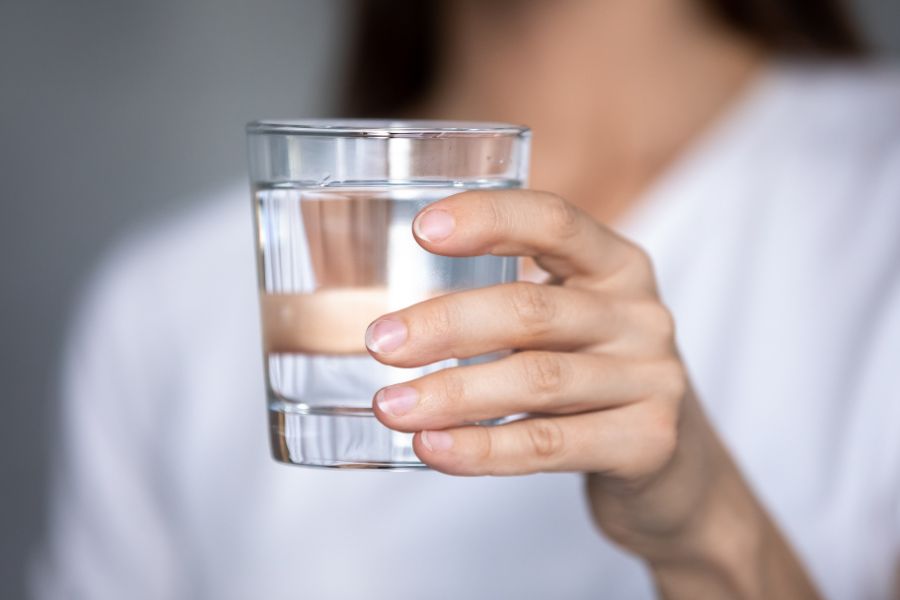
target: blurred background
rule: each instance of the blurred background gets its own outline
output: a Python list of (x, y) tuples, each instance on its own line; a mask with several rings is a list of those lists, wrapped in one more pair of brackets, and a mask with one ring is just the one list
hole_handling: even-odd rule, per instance
[[(42, 528), (48, 468), (51, 464), (57, 364), (68, 317), (84, 280), (112, 241), (165, 215), (181, 212), (198, 196), (245, 177), (243, 123), (254, 118), (333, 115), (349, 21), (348, 0), (146, 0), (123, 3), (98, 0), (3, 0), (0, 4), (0, 165), (2, 204), (0, 223), (0, 303), (0, 380), (3, 384), (3, 411), (0, 420), (0, 598), (23, 598), (23, 571)], [(886, 59), (900, 58), (900, 3), (895, 0), (856, 0), (854, 5), (875, 49)]]

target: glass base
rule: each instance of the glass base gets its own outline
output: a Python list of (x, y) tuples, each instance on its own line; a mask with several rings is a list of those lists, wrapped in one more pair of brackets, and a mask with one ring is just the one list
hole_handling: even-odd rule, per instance
[(393, 431), (381, 424), (369, 409), (354, 409), (321, 407), (314, 409), (287, 406), (283, 403), (279, 403), (269, 409), (270, 438), (273, 457), (280, 462), (303, 466), (327, 468), (400, 470), (425, 469), (426, 465), (419, 461), (412, 448), (412, 434)]

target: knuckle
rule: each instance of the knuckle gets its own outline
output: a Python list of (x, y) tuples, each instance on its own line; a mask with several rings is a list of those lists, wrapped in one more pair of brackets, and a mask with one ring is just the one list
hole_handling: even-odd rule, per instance
[(663, 305), (659, 303), (659, 317), (658, 330), (663, 334), (666, 339), (674, 340), (676, 333), (676, 325), (674, 317), (671, 311)]
[(482, 218), (482, 222), (487, 231), (491, 233), (494, 237), (498, 237), (508, 230), (510, 226), (509, 217), (501, 208), (499, 204), (492, 198), (488, 197), (484, 203), (484, 213)]
[(655, 378), (658, 393), (662, 399), (670, 400), (679, 403), (686, 395), (689, 387), (687, 374), (683, 365), (678, 359), (670, 359), (662, 362), (658, 367), (658, 372)]
[(555, 195), (550, 195), (544, 206), (545, 220), (548, 225), (555, 236), (563, 238), (570, 238), (575, 236), (580, 230), (581, 221), (579, 212), (575, 207), (560, 197)]
[(465, 379), (453, 369), (446, 369), (440, 372), (439, 381), (439, 403), (454, 406), (459, 405), (463, 400), (466, 394)]
[(634, 306), (637, 317), (636, 317), (642, 328), (653, 340), (661, 340), (665, 342), (670, 342), (674, 341), (675, 333), (675, 323), (673, 315), (665, 306), (655, 299), (651, 300), (638, 301)]
[(632, 261), (636, 264), (647, 269), (652, 270), (652, 261), (648, 253), (641, 247), (633, 243), (630, 244)]
[(639, 246), (629, 242), (626, 253), (627, 263), (633, 271), (639, 275), (640, 280), (646, 280), (651, 282), (655, 282), (655, 276), (653, 263), (651, 258), (647, 252)]
[(543, 352), (527, 352), (521, 354), (522, 366), (525, 381), (531, 393), (542, 397), (556, 394), (561, 390), (565, 378), (563, 361), (555, 354)]
[(486, 427), (480, 427), (475, 429), (478, 437), (477, 450), (475, 458), (481, 465), (486, 465), (490, 468), (493, 462), (495, 451), (492, 436), (492, 432)]
[(651, 321), (651, 326), (654, 332), (660, 337), (667, 340), (673, 339), (675, 334), (675, 323), (673, 315), (665, 306), (658, 302), (654, 302), (652, 309), (648, 311)]
[(675, 457), (679, 440), (678, 422), (674, 411), (662, 404), (655, 404), (643, 410), (640, 418), (634, 424), (637, 434), (633, 438), (627, 461), (618, 470), (618, 475), (626, 479), (641, 481), (665, 468)]
[(426, 335), (436, 337), (442, 337), (451, 333), (454, 329), (454, 310), (449, 302), (445, 299), (438, 299), (432, 303), (422, 316), (418, 323), (420, 328)]
[(562, 429), (556, 421), (548, 418), (537, 418), (529, 421), (528, 432), (528, 436), (531, 449), (534, 456), (545, 460), (559, 457), (562, 453), (565, 446), (564, 434)]
[(645, 429), (646, 434), (645, 438), (647, 453), (648, 468), (659, 468), (668, 463), (675, 454), (678, 443), (678, 423), (673, 410), (656, 409), (650, 413)]
[(531, 334), (538, 334), (544, 332), (555, 314), (555, 308), (544, 286), (535, 283), (521, 282), (513, 285), (510, 300), (513, 311), (522, 327)]

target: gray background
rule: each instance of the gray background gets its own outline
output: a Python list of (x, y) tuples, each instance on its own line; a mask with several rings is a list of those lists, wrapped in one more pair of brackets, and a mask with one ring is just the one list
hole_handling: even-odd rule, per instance
[[(144, 0), (132, 2), (56, 0), (0, 1), (0, 283), (0, 380), (4, 394), (0, 422), (0, 598), (22, 598), (24, 566), (42, 526), (49, 443), (53, 430), (55, 371), (67, 317), (81, 282), (115, 235), (165, 211), (180, 210), (187, 199), (245, 174), (242, 124), (255, 117), (328, 115), (333, 104), (344, 43), (346, 0)], [(856, 3), (870, 36), (886, 55), (900, 56), (900, 2), (896, 0), (861, 0)]]

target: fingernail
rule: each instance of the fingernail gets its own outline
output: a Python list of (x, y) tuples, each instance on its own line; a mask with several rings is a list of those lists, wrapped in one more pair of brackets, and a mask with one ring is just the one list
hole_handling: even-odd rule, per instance
[(438, 209), (425, 210), (426, 211), (418, 216), (414, 223), (414, 228), (415, 232), (418, 237), (430, 242), (438, 242), (443, 240), (450, 236), (453, 232), (455, 227), (455, 220), (449, 212)]
[(451, 434), (441, 431), (423, 431), (421, 434), (421, 440), (428, 450), (433, 452), (449, 450), (453, 445), (453, 438)]
[(378, 353), (391, 352), (396, 350), (405, 342), (407, 335), (407, 328), (402, 322), (392, 319), (379, 319), (370, 325), (366, 332), (365, 341), (367, 348), (372, 351)]
[(382, 412), (395, 416), (401, 416), (410, 412), (416, 405), (418, 401), (418, 392), (414, 388), (407, 386), (394, 386), (380, 390), (375, 397), (375, 401), (378, 407)]

